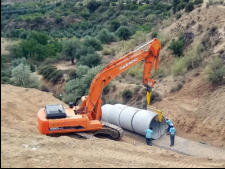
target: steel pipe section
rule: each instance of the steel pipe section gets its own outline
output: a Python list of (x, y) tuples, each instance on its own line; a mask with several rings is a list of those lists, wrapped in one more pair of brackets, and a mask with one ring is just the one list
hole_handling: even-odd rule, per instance
[(157, 116), (157, 113), (148, 110), (144, 110), (120, 104), (110, 105), (111, 104), (107, 104), (102, 106), (102, 121), (108, 122), (121, 127), (122, 128), (139, 134), (145, 136), (145, 130), (152, 127), (153, 129), (153, 139), (157, 139), (164, 135), (167, 125), (164, 118), (163, 123), (161, 123), (156, 120)]

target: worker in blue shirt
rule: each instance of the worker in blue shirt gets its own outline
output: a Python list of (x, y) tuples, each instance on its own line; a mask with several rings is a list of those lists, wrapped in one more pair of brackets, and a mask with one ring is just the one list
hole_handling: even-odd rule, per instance
[(146, 137), (146, 141), (147, 145), (152, 146), (152, 141), (153, 129), (151, 128), (146, 130), (145, 129)]
[(166, 122), (168, 126), (167, 133), (168, 135), (170, 131), (170, 129), (173, 125), (174, 124), (170, 121), (172, 120), (166, 119)]
[(171, 142), (170, 146), (174, 146), (175, 136), (176, 132), (176, 128), (173, 126), (172, 125), (169, 132), (170, 134), (170, 138)]

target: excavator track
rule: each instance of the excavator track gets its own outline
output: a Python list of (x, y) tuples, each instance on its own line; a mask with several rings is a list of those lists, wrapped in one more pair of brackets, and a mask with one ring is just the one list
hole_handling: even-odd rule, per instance
[(103, 126), (102, 129), (95, 132), (94, 135), (98, 137), (98, 136), (103, 137), (108, 137), (114, 140), (118, 140), (117, 141), (121, 139), (123, 135), (124, 132), (123, 129), (117, 126), (110, 123), (104, 122), (102, 122)]

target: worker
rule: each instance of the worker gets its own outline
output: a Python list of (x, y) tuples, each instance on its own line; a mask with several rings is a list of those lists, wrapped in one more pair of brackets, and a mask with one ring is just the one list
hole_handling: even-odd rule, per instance
[(173, 125), (172, 121), (167, 118), (166, 121), (167, 125), (168, 125), (167, 133), (169, 136), (170, 129)]
[(147, 145), (152, 146), (152, 141), (153, 129), (151, 128), (146, 130), (145, 129), (146, 137), (146, 141)]
[(173, 126), (172, 125), (169, 132), (170, 134), (170, 138), (171, 142), (170, 146), (174, 146), (175, 136), (176, 132), (176, 128)]

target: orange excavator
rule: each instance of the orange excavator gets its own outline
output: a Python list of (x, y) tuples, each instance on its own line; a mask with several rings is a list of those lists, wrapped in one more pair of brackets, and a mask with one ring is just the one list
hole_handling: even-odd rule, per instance
[[(150, 104), (151, 91), (156, 81), (150, 78), (152, 69), (155, 65), (155, 71), (158, 69), (159, 54), (161, 47), (159, 40), (155, 38), (151, 41), (145, 44), (133, 51), (127, 54), (121, 58), (117, 60), (113, 61), (109, 64), (99, 73), (95, 77), (92, 81), (89, 91), (88, 96), (82, 97), (80, 106), (71, 106), (65, 109), (62, 105), (46, 105), (45, 108), (40, 109), (38, 113), (38, 128), (41, 134), (49, 135), (54, 134), (64, 133), (95, 132), (97, 136), (97, 134), (101, 134), (108, 135), (113, 139), (117, 140), (121, 138), (123, 132), (119, 127), (108, 124), (101, 121), (102, 112), (101, 107), (102, 102), (101, 98), (103, 89), (105, 88), (110, 81), (123, 72), (132, 67), (143, 60), (144, 62), (143, 82), (147, 89), (147, 105), (151, 105)], [(148, 50), (143, 50), (146, 46), (148, 46)]]

